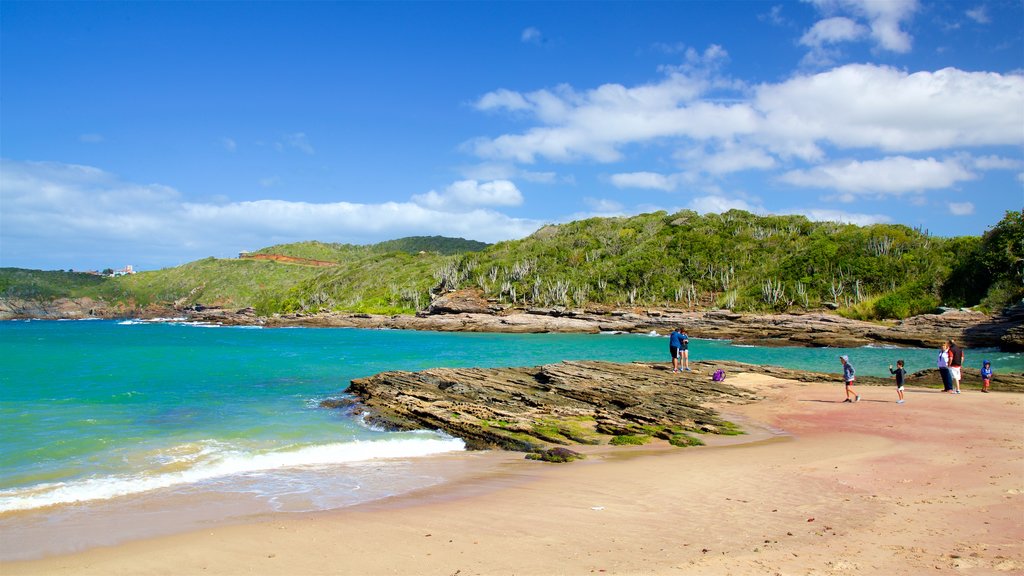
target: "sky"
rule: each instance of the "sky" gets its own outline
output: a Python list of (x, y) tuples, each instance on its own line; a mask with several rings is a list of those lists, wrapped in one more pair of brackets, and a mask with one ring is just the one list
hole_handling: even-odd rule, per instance
[(939, 236), (981, 235), (1008, 211), (1024, 209), (1024, 4), (1019, 0), (854, 0), (679, 2), (0, 2), (0, 266), (42, 269), (166, 268), (209, 256), (224, 257), (281, 243), (313, 240), (361, 245), (414, 235), (442, 235), (491, 242), (525, 237), (543, 225), (600, 216), (627, 216), (661, 210), (717, 213), (736, 208), (759, 214), (800, 214), (817, 221), (905, 224)]

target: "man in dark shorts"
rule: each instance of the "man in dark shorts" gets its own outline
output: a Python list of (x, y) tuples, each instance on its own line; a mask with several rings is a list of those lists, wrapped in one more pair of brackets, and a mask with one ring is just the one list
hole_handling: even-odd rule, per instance
[(681, 336), (680, 329), (676, 328), (671, 332), (669, 345), (671, 358), (672, 358), (672, 370), (674, 374), (680, 372), (679, 367), (679, 362), (681, 342)]

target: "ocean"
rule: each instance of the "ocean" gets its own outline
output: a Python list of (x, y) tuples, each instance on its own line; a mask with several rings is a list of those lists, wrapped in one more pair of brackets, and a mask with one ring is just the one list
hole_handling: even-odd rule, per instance
[[(95, 321), (0, 321), (0, 560), (30, 558), (268, 514), (329, 510), (382, 499), (450, 481), (472, 465), (471, 458), (445, 458), (465, 451), (462, 441), (433, 431), (390, 432), (369, 428), (357, 417), (319, 406), (321, 400), (342, 397), (350, 380), (388, 370), (418, 370), (433, 367), (531, 366), (568, 360), (667, 361), (667, 338), (653, 335), (617, 334), (494, 334), (315, 328), (264, 329), (165, 322)], [(887, 365), (902, 357), (909, 372), (934, 366), (934, 350), (886, 347), (848, 349), (772, 348), (732, 345), (729, 341), (691, 339), (691, 360), (732, 360), (841, 374), (838, 354), (849, 354), (860, 375), (888, 375)], [(1024, 372), (1024, 355), (987, 350), (968, 350), (969, 366), (988, 358), (998, 371)]]

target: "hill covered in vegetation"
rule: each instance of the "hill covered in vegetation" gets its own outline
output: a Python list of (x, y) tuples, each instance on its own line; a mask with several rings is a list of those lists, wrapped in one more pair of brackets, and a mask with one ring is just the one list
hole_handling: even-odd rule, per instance
[(67, 274), (0, 269), (0, 296), (44, 298), (86, 296), (136, 304), (167, 303), (255, 307), (258, 313), (337, 311), (409, 313), (424, 309), (436, 293), (471, 287), (496, 302), (519, 307), (623, 307), (722, 308), (740, 311), (793, 311), (828, 308), (857, 319), (898, 318), (931, 311), (940, 306), (976, 306), (995, 311), (1024, 297), (1024, 211), (1010, 211), (982, 237), (941, 238), (901, 225), (860, 226), (808, 220), (801, 216), (759, 216), (735, 210), (720, 214), (654, 213), (625, 218), (597, 218), (544, 227), (527, 238), (490, 245), (459, 239), (416, 237), (363, 246), (309, 242), (272, 246), (255, 253), (333, 263), (326, 268), (252, 259), (206, 259), (173, 268), (116, 278), (87, 279)]

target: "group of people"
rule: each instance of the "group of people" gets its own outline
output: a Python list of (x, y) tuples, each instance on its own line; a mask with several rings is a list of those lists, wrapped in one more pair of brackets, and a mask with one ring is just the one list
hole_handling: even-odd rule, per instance
[[(943, 343), (938, 357), (937, 364), (944, 388), (943, 393), (960, 394), (961, 368), (964, 361), (964, 351), (952, 340)], [(689, 371), (688, 336), (684, 328), (679, 327), (673, 329), (670, 335), (669, 344), (673, 373)], [(853, 386), (855, 379), (855, 371), (846, 354), (839, 357), (843, 367), (843, 377), (845, 385), (846, 395), (845, 403), (857, 403), (860, 399)], [(896, 361), (896, 369), (890, 363), (889, 370), (895, 377), (898, 396), (898, 404), (904, 404), (904, 382), (906, 375), (903, 359)], [(989, 393), (993, 371), (989, 361), (984, 359), (981, 371), (981, 376), (983, 385), (982, 392)]]
[[(960, 394), (961, 369), (964, 361), (964, 351), (952, 340), (943, 343), (937, 359), (937, 365), (943, 384), (943, 393)], [(852, 386), (855, 380), (855, 371), (847, 355), (843, 355), (839, 357), (843, 367), (843, 377), (845, 385), (846, 395), (844, 402), (857, 402), (861, 399)], [(898, 360), (895, 370), (891, 364), (888, 371), (895, 376), (898, 396), (898, 404), (904, 404), (904, 381), (906, 374), (903, 360)], [(989, 360), (984, 360), (981, 368), (982, 392), (989, 393), (993, 372)]]
[(674, 328), (670, 336), (669, 345), (671, 358), (672, 358), (673, 373), (678, 373), (684, 371), (690, 371), (688, 359), (688, 336), (682, 327)]

